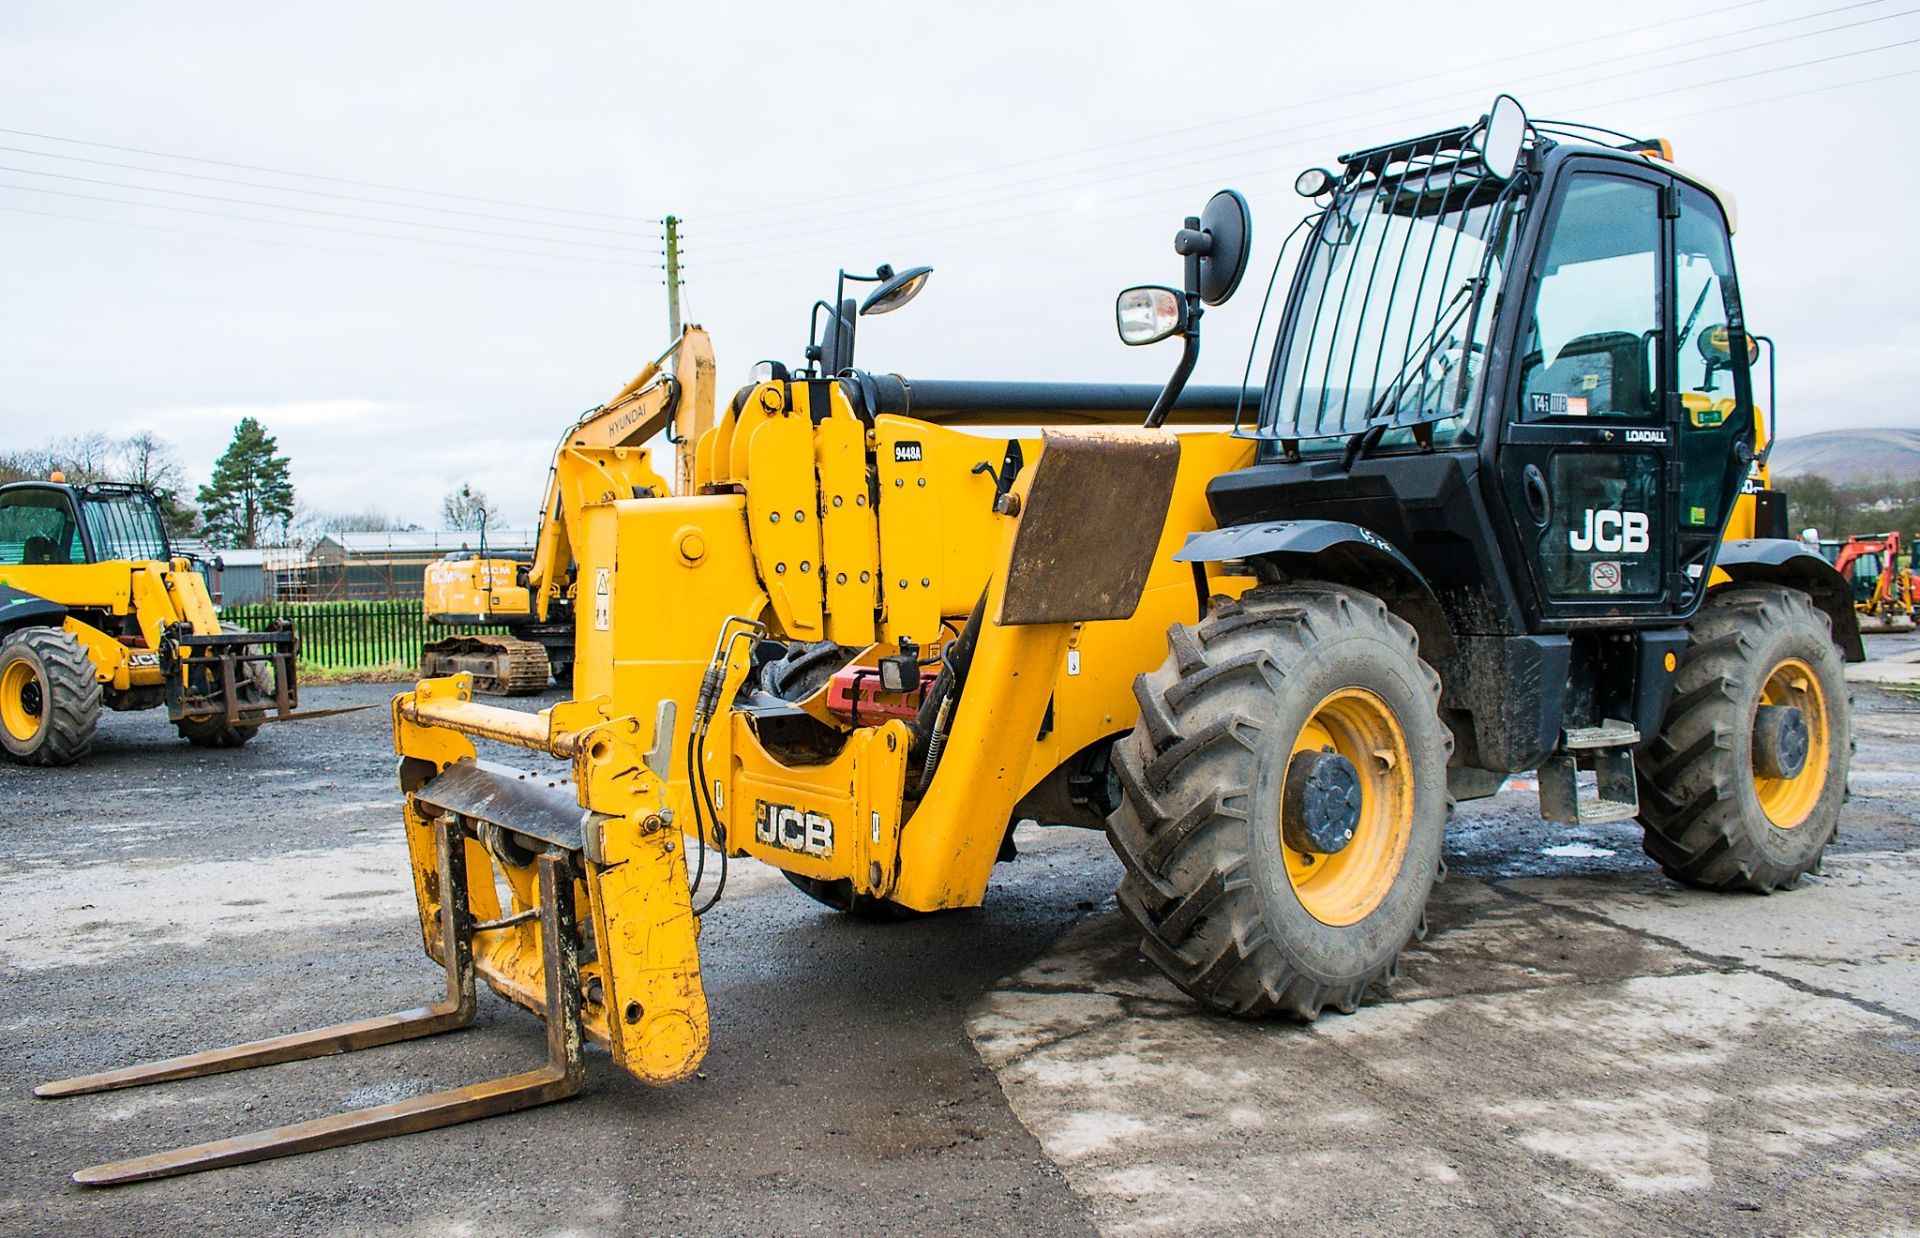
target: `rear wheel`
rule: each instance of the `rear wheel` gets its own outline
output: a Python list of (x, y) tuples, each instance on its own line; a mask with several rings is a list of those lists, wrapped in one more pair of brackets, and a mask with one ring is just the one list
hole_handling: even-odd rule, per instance
[(0, 741), (11, 758), (30, 765), (51, 766), (69, 764), (86, 755), (91, 748), (102, 704), (102, 690), (83, 645), (70, 633), (58, 628), (32, 627), (16, 632), (0, 645)]
[(1310, 1021), (1327, 1006), (1351, 1012), (1374, 984), (1390, 981), (1401, 949), (1424, 928), (1424, 909), (1438, 870), (1448, 804), (1445, 772), (1451, 738), (1437, 716), (1439, 678), (1419, 657), (1415, 632), (1372, 595), (1336, 585), (1305, 584), (1257, 589), (1238, 601), (1222, 600), (1198, 627), (1174, 626), (1166, 664), (1135, 682), (1141, 715), (1133, 733), (1114, 747), (1123, 800), (1109, 821), (1109, 837), (1127, 869), (1118, 902), (1144, 933), (1143, 951), (1182, 989), (1208, 1006), (1248, 1017), (1276, 1013)]
[[(223, 715), (206, 715), (181, 719), (175, 724), (178, 734), (193, 746), (206, 748), (229, 749), (243, 746), (252, 739), (259, 729), (258, 724), (242, 725), (231, 723)], [(236, 686), (236, 699), (245, 704), (259, 704), (271, 699), (270, 673), (262, 662), (239, 663), (240, 682)], [(222, 633), (237, 634), (245, 630), (235, 624), (221, 623)]]
[(1767, 892), (1788, 887), (1817, 867), (1836, 827), (1845, 791), (1852, 746), (1848, 700), (1840, 652), (1832, 640), (1830, 623), (1803, 592), (1776, 586), (1739, 586), (1715, 591), (1688, 626), (1689, 642), (1661, 732), (1639, 762), (1644, 849), (1675, 880), (1709, 889)]
[(783, 870), (783, 874), (791, 884), (815, 900), (835, 910), (863, 920), (878, 922), (896, 922), (917, 918), (928, 914), (886, 899), (855, 892), (849, 879), (833, 880), (805, 877)]

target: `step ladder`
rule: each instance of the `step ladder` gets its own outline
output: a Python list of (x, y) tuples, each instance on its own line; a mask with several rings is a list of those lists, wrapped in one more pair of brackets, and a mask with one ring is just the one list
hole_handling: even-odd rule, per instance
[[(1565, 729), (1560, 749), (1540, 764), (1538, 775), (1541, 816), (1550, 821), (1571, 824), (1592, 824), (1633, 819), (1639, 812), (1637, 786), (1632, 749), (1642, 741), (1636, 727), (1619, 720), (1607, 720), (1598, 726)], [(1593, 794), (1584, 794), (1578, 779), (1578, 763), (1586, 755), (1596, 776)]]

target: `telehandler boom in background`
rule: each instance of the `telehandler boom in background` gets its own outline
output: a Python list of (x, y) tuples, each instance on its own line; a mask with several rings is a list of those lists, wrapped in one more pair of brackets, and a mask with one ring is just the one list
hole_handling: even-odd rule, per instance
[[(548, 1063), (521, 1076), (85, 1171), (76, 1180), (106, 1184), (276, 1156), (538, 1104), (579, 1088), (589, 1041), (648, 1084), (686, 1079), (709, 1046), (697, 930), (724, 890), (729, 859), (750, 855), (847, 913), (887, 919), (979, 904), (1020, 820), (1106, 830), (1127, 871), (1118, 894), (1150, 960), (1207, 1009), (1302, 1019), (1355, 1008), (1392, 979), (1401, 950), (1421, 930), (1451, 805), (1537, 769), (1544, 817), (1573, 824), (1638, 818), (1649, 854), (1675, 879), (1714, 890), (1780, 890), (1817, 865), (1838, 820), (1851, 746), (1842, 661), (1863, 656), (1845, 581), (1785, 533), (1784, 504), (1766, 485), (1754, 360), (1733, 273), (1727, 200), (1669, 163), (1663, 147), (1529, 120), (1506, 96), (1477, 122), (1357, 152), (1299, 179), (1314, 208), (1281, 252), (1298, 254), (1260, 390), (1188, 390), (1204, 310), (1233, 294), (1247, 263), (1250, 221), (1239, 195), (1223, 191), (1176, 234), (1183, 286), (1128, 289), (1116, 305), (1124, 342), (1184, 337), (1184, 355), (1168, 387), (905, 380), (852, 368), (855, 325), (917, 293), (927, 272), (885, 273), (863, 305), (837, 296), (801, 370), (770, 366), (696, 439), (683, 486), (639, 484), (636, 452), (621, 485), (567, 490), (565, 533), (578, 569), (574, 699), (533, 715), (475, 703), (467, 676), (424, 681), (392, 705), (423, 946), (447, 971), (448, 1000), (432, 1009), (46, 1086), (63, 1095), (288, 1060), (440, 1031), (471, 1019), (476, 979), (547, 1020)], [(481, 757), (482, 744), (570, 762), (569, 785)]]

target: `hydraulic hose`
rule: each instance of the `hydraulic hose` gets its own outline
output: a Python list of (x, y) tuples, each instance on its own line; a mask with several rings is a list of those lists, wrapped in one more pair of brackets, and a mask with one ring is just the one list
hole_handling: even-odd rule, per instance
[(923, 772), (912, 798), (921, 798), (930, 786), (944, 747), (948, 728), (961, 693), (984, 620), (985, 593), (983, 592), (958, 636), (947, 650), (940, 671), (917, 712), (914, 724), (915, 748), (922, 756)]

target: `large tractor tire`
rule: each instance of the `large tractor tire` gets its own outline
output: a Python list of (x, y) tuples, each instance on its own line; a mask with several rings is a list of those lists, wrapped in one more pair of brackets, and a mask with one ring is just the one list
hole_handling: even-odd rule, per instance
[(1840, 652), (1832, 640), (1830, 620), (1800, 591), (1768, 584), (1724, 588), (1712, 594), (1688, 625), (1689, 641), (1661, 731), (1638, 760), (1644, 850), (1675, 880), (1707, 889), (1770, 892), (1792, 886), (1805, 873), (1817, 870), (1844, 801), (1852, 747), (1849, 704)]
[(59, 628), (30, 627), (15, 632), (0, 644), (0, 743), (11, 758), (22, 763), (43, 766), (66, 765), (81, 759), (90, 751), (102, 706), (102, 689), (85, 649), (73, 635)]
[(1312, 1021), (1326, 1006), (1351, 1013), (1374, 986), (1392, 980), (1401, 949), (1424, 930), (1424, 910), (1439, 869), (1449, 802), (1445, 772), (1452, 738), (1437, 714), (1440, 679), (1419, 657), (1416, 633), (1372, 595), (1338, 585), (1302, 584), (1257, 588), (1238, 601), (1220, 600), (1200, 625), (1170, 628), (1168, 660), (1134, 684), (1141, 711), (1134, 732), (1114, 747), (1123, 800), (1109, 820), (1109, 836), (1127, 870), (1117, 898), (1143, 933), (1142, 951), (1188, 994), (1207, 1006), (1242, 1016), (1282, 1015)]
[[(239, 748), (249, 742), (259, 730), (259, 724), (241, 725), (230, 723), (222, 714), (182, 718), (175, 724), (178, 735), (195, 747), (219, 749)], [(244, 663), (243, 679), (236, 687), (236, 695), (244, 703), (259, 703), (268, 700), (271, 694), (270, 674), (261, 663)], [(222, 623), (221, 632), (237, 634), (245, 631), (239, 625)]]

